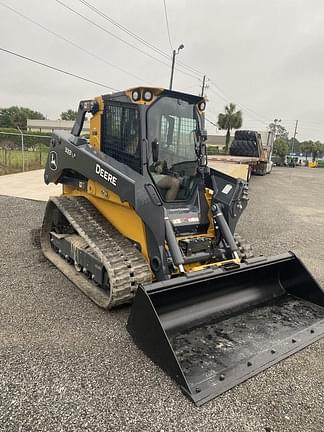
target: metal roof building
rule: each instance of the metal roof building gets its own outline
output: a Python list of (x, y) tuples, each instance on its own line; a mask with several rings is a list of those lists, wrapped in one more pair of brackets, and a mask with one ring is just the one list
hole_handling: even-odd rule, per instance
[[(31, 132), (52, 132), (58, 129), (71, 130), (75, 121), (61, 120), (35, 120), (27, 119), (27, 130)], [(87, 120), (85, 120), (83, 128), (83, 132), (88, 132), (90, 127), (90, 122)]]

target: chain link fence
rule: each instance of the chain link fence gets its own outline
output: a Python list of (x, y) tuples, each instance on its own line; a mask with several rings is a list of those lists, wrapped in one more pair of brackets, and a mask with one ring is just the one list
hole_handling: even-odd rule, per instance
[(37, 133), (20, 133), (14, 129), (9, 131), (0, 131), (0, 175), (8, 174), (44, 168), (46, 162), (51, 136)]

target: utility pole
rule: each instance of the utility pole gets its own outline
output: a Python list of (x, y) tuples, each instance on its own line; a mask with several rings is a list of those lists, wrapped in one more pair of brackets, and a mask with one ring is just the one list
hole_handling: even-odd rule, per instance
[(175, 59), (176, 55), (178, 55), (180, 50), (184, 48), (184, 46), (182, 43), (178, 48), (178, 50), (173, 50), (172, 60), (171, 73), (169, 89), (172, 90), (173, 81), (174, 73), (175, 63)]
[(292, 142), (292, 149), (291, 151), (293, 154), (294, 150), (294, 146), (296, 138), (297, 133), (298, 121), (299, 120), (296, 120), (294, 134)]
[(24, 161), (24, 136), (22, 131), (18, 125), (17, 124), (17, 128), (21, 135), (21, 143), (22, 159), (22, 172), (24, 172), (24, 164), (25, 166)]

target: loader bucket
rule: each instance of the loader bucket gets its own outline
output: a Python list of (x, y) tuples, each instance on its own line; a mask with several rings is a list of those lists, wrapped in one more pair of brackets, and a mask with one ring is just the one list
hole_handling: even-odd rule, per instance
[(292, 253), (272, 257), (253, 259), (241, 264), (237, 269), (211, 269), (189, 274), (173, 279), (138, 288), (128, 322), (127, 327), (137, 345), (141, 349), (176, 381), (187, 396), (198, 405), (202, 404), (312, 343), (324, 335), (324, 293), (300, 260)]

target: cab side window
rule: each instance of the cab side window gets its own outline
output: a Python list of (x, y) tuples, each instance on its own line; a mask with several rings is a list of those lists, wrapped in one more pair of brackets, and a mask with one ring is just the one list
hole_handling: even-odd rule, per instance
[(126, 164), (136, 171), (141, 173), (142, 169), (140, 139), (140, 117), (137, 107), (131, 106), (125, 106), (121, 104), (113, 103), (105, 106), (103, 117), (103, 121), (102, 140), (103, 144), (102, 148), (103, 152), (122, 163)]

